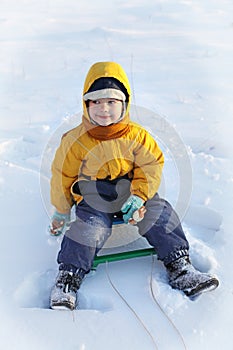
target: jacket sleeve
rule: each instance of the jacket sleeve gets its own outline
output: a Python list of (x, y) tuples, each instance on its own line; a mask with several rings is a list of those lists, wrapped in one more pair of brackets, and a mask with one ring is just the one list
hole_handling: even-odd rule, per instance
[[(52, 205), (61, 213), (65, 213), (69, 212), (73, 204), (73, 198), (70, 190), (73, 183), (78, 177), (79, 171), (81, 164), (81, 157), (79, 157), (79, 153), (73, 141), (68, 136), (64, 136), (61, 141), (60, 145), (57, 150), (53, 161), (51, 170), (52, 172), (50, 191), (51, 201)], [(78, 200), (78, 198), (75, 199)]]
[(144, 130), (144, 133), (141, 139), (137, 144), (134, 150), (134, 172), (133, 179), (131, 185), (131, 193), (137, 195), (146, 201), (147, 200), (152, 198), (158, 190), (160, 185), (164, 163), (164, 156), (161, 150), (156, 142), (152, 136), (148, 132)]

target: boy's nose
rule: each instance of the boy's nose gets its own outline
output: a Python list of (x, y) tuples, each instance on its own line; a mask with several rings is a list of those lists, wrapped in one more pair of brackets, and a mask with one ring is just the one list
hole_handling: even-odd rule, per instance
[(109, 109), (108, 103), (104, 102), (102, 103), (101, 104), (101, 110), (106, 111), (110, 110)]

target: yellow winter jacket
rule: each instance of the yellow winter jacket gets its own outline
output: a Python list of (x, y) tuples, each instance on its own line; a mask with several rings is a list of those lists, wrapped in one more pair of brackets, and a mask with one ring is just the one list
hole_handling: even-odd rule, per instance
[(68, 213), (74, 201), (78, 203), (82, 198), (81, 195), (75, 194), (72, 190), (72, 186), (79, 180), (90, 180), (103, 179), (107, 178), (112, 180), (127, 174), (132, 178), (131, 185), (131, 194), (137, 195), (146, 201), (154, 196), (158, 189), (160, 184), (164, 158), (162, 152), (153, 138), (143, 127), (131, 121), (129, 117), (130, 99), (130, 85), (127, 77), (124, 71), (120, 65), (114, 62), (98, 62), (91, 67), (87, 75), (84, 85), (83, 94), (85, 94), (96, 79), (103, 77), (112, 77), (117, 79), (123, 83), (129, 95), (129, 100), (126, 109), (124, 117), (120, 122), (107, 126), (96, 126), (91, 123), (89, 117), (85, 102), (83, 100), (83, 119), (80, 125), (63, 135), (60, 145), (56, 152), (52, 165), (51, 192), (51, 202), (60, 213)]

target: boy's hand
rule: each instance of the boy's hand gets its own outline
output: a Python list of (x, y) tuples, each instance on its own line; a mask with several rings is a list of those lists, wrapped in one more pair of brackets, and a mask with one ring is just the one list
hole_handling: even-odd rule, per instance
[(136, 220), (133, 219), (133, 214), (139, 209), (143, 207), (143, 209), (144, 208), (141, 212), (142, 218), (144, 217), (145, 209), (144, 207), (143, 206), (144, 202), (145, 201), (141, 198), (135, 195), (131, 195), (128, 199), (123, 205), (121, 209), (122, 212), (126, 214), (123, 215), (123, 218), (124, 222), (128, 224), (129, 223), (135, 224)]
[(144, 216), (146, 212), (146, 210), (145, 206), (143, 206), (137, 210), (133, 213), (133, 217), (129, 221), (130, 224), (134, 225), (143, 220)]
[(49, 228), (49, 233), (53, 236), (57, 236), (61, 234), (66, 226), (69, 224), (70, 220), (70, 213), (64, 214), (57, 211), (55, 211), (51, 219), (51, 224)]

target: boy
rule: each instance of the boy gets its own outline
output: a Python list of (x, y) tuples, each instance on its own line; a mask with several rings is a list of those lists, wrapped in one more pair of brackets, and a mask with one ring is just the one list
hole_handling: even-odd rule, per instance
[(189, 296), (193, 296), (205, 291), (215, 289), (219, 283), (216, 278), (208, 274), (197, 271), (192, 265), (189, 259), (189, 246), (178, 217), (174, 210), (168, 202), (160, 198), (158, 194), (164, 160), (163, 154), (156, 142), (148, 132), (139, 125), (131, 121), (129, 115), (131, 94), (129, 82), (125, 72), (120, 65), (114, 62), (98, 62), (91, 67), (85, 80), (83, 94), (83, 119), (80, 125), (63, 135), (60, 146), (57, 150), (52, 166), (51, 191), (51, 201), (56, 209), (51, 221), (51, 235), (58, 235), (70, 220), (70, 209), (75, 203), (76, 209), (76, 219), (65, 233), (58, 256), (59, 271), (56, 282), (51, 294), (51, 309), (62, 308), (75, 309), (77, 302), (77, 292), (85, 275), (90, 271), (95, 256), (110, 235), (112, 226), (113, 217), (115, 213), (122, 213), (124, 222), (137, 225), (140, 234), (144, 236), (157, 252), (158, 259), (162, 260), (167, 270), (171, 287), (182, 291)]

